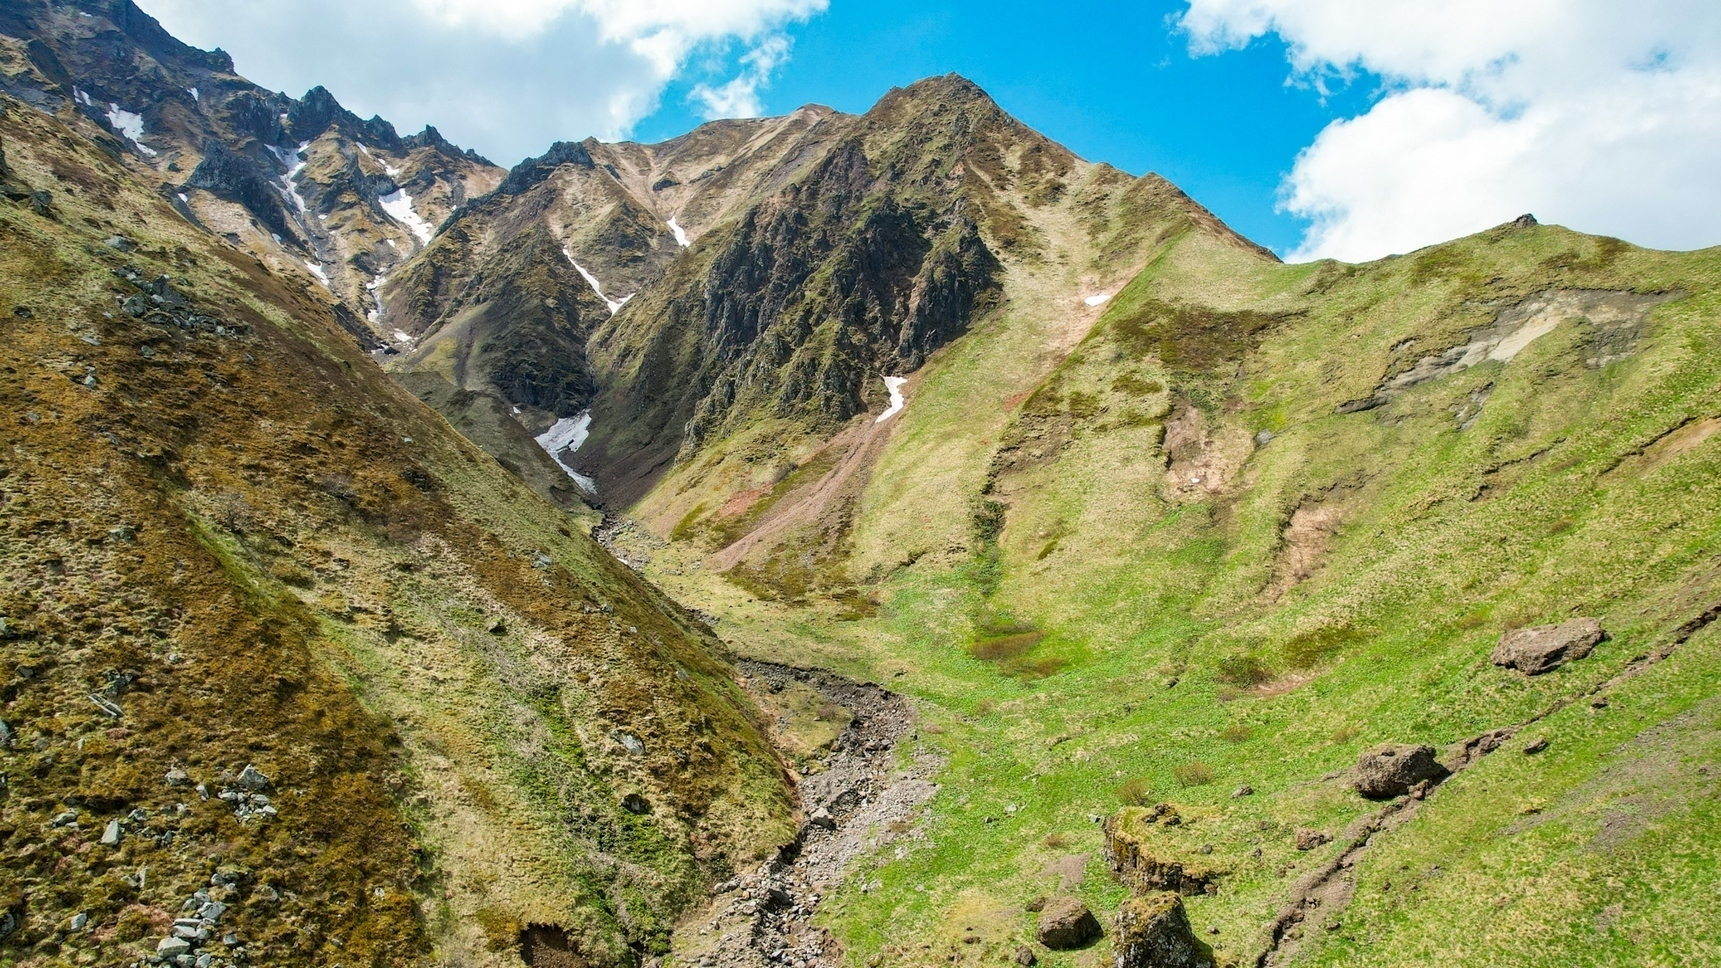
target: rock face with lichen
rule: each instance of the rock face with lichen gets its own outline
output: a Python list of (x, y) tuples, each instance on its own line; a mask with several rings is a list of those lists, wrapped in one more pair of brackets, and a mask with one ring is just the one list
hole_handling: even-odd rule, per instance
[(1114, 968), (1211, 968), (1215, 964), (1212, 949), (1194, 936), (1180, 895), (1174, 892), (1161, 892), (1155, 894), (1130, 896), (1120, 906), (1115, 919), (1115, 928), (1112, 939)]

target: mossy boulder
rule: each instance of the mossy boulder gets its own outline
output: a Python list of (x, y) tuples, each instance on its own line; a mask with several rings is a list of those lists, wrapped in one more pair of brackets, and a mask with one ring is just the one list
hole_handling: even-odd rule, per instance
[(1182, 825), (1174, 808), (1161, 804), (1150, 808), (1125, 808), (1104, 821), (1104, 857), (1114, 873), (1124, 884), (1138, 891), (1170, 891), (1193, 896), (1212, 892), (1226, 871), (1222, 868), (1194, 857), (1179, 856), (1183, 847), (1172, 832)]
[(1116, 914), (1112, 963), (1115, 968), (1211, 968), (1215, 963), (1212, 950), (1194, 935), (1180, 895), (1168, 891), (1150, 895), (1134, 896), (1124, 901)]

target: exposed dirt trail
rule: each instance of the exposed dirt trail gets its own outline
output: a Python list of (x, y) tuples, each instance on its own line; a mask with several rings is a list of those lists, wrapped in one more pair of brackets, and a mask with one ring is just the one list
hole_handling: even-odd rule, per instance
[(813, 920), (825, 895), (844, 880), (855, 862), (898, 839), (920, 836), (914, 828), (916, 810), (938, 790), (932, 779), (942, 763), (936, 756), (920, 752), (909, 764), (899, 764), (898, 746), (914, 733), (914, 715), (906, 698), (869, 683), (859, 683), (830, 673), (748, 661), (736, 663), (751, 689), (775, 691), (794, 681), (807, 685), (854, 717), (838, 738), (822, 772), (804, 778), (798, 786), (808, 820), (795, 840), (764, 865), (716, 887), (706, 907), (685, 919), (677, 934), (673, 949), (680, 963), (716, 968), (753, 968), (780, 964), (794, 968), (838, 968), (842, 963), (840, 946)]

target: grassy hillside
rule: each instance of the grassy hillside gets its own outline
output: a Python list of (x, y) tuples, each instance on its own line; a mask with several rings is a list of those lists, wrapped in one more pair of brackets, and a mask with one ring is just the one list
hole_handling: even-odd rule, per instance
[(219, 964), (515, 964), (536, 946), (568, 946), (592, 965), (631, 965), (666, 946), (675, 917), (708, 886), (793, 834), (788, 780), (708, 632), (588, 539), (592, 519), (565, 516), (463, 438), (369, 362), (306, 281), (278, 276), (182, 219), (70, 114), (54, 118), (8, 100), (0, 114), (0, 285), (3, 440), (0, 457), (0, 851), (0, 962), (35, 965), (124, 964), (152, 955), (177, 918), (209, 898), (228, 906), (200, 948)]
[[(1009, 305), (922, 370), (863, 490), (841, 565), (862, 584), (841, 596), (794, 594), (712, 566), (723, 558), (695, 534), (654, 553), (654, 573), (676, 597), (722, 617), (721, 632), (751, 655), (816, 661), (881, 679), (922, 698), (930, 724), (921, 737), (950, 755), (945, 784), (925, 821), (930, 847), (871, 859), (825, 914), (855, 964), (988, 963), (1032, 938), (1030, 900), (1066, 888), (1109, 912), (1124, 894), (1101, 861), (1100, 819), (1132, 804), (1172, 803), (1181, 826), (1138, 825), (1165, 861), (1211, 873), (1216, 892), (1185, 899), (1197, 931), (1231, 964), (1698, 964), (1716, 960), (1721, 709), (1714, 700), (1721, 508), (1717, 343), (1721, 338), (1721, 255), (1654, 253), (1552, 227), (1525, 224), (1367, 265), (1279, 265), (1200, 232), (1170, 238), (1099, 320), (1031, 382), (1021, 382), (1033, 330)], [(1466, 767), (1423, 799), (1382, 808), (1348, 787), (1359, 752), (1380, 742), (1429, 743)], [(1491, 665), (1488, 654), (1503, 631), (1576, 616), (1599, 617), (1612, 636), (1590, 657), (1534, 679)], [(1451, 748), (1497, 729), (1506, 739), (1488, 755)], [(1041, 954), (1049, 964), (1096, 964), (1107, 943), (1076, 955)], [(1300, 827), (1332, 839), (1298, 851)]]

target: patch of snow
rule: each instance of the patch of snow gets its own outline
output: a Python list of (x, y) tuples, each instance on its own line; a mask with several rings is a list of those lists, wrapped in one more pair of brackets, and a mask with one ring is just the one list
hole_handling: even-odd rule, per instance
[(374, 158), (371, 151), (361, 142), (356, 143), (358, 148), (365, 156)]
[(587, 270), (576, 261), (568, 248), (564, 247), (564, 254), (567, 259), (590, 286), (599, 299), (605, 303), (612, 317), (632, 297), (632, 293), (618, 301), (610, 299), (604, 295), (600, 282)]
[(330, 280), (322, 266), (316, 263), (307, 260), (304, 264), (311, 273), (317, 277), (325, 287), (330, 287)]
[(577, 472), (564, 461), (564, 456), (570, 456), (580, 448), (588, 437), (592, 418), (590, 412), (586, 411), (574, 417), (560, 419), (549, 429), (534, 439), (578, 485), (589, 494), (596, 494), (595, 480)]
[(368, 318), (373, 324), (379, 322), (383, 307), (382, 303), (381, 290), (388, 280), (387, 275), (379, 275), (365, 286), (371, 293), (376, 306), (367, 313)]
[(392, 239), (385, 239), (386, 244), (392, 249), (398, 249), (397, 243)]
[(194, 101), (201, 103), (200, 93), (198, 88), (194, 87), (191, 87), (186, 90), (193, 97)]
[(434, 234), (434, 228), (415, 212), (411, 196), (398, 187), (395, 192), (379, 197), (379, 204), (388, 215), (412, 231), (424, 244), (428, 244)]
[(140, 114), (126, 111), (117, 104), (110, 102), (110, 109), (107, 115), (110, 125), (130, 140), (139, 151), (151, 157), (158, 155), (156, 151), (142, 144), (141, 140), (145, 134), (143, 119)]
[(189, 199), (186, 193), (178, 193), (177, 196), (180, 201), (187, 204), (189, 203)]
[(881, 423), (903, 410), (905, 405), (905, 401), (900, 388), (907, 382), (906, 378), (900, 377), (885, 376), (883, 379), (887, 387), (890, 397), (890, 405), (880, 416), (876, 418), (875, 423)]
[(414, 342), (413, 337), (403, 331), (397, 329), (392, 334), (395, 340), (400, 343), (407, 344)]
[(306, 213), (308, 208), (305, 200), (296, 187), (296, 179), (309, 163), (304, 158), (304, 154), (311, 142), (303, 142), (291, 153), (276, 146), (268, 146), (270, 150), (287, 170), (282, 177), (284, 188), (284, 195), (293, 202), (300, 213)]
[(1086, 297), (1083, 301), (1088, 307), (1095, 307), (1103, 304), (1107, 302), (1112, 298), (1110, 294), (1097, 294)]
[(94, 103), (89, 94), (74, 86), (74, 99), (90, 107), (94, 107)]
[(678, 244), (682, 247), (689, 247), (690, 243), (689, 239), (684, 229), (679, 226), (675, 218), (671, 218), (667, 223), (667, 227), (671, 230)]

